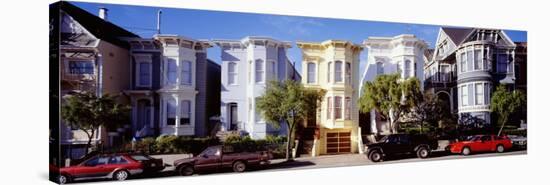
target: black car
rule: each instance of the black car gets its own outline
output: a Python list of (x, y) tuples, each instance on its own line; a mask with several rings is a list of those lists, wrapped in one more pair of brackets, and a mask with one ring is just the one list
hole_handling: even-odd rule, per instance
[(414, 153), (420, 158), (427, 158), (430, 154), (432, 150), (437, 149), (438, 145), (437, 140), (430, 139), (428, 136), (420, 134), (410, 135), (412, 134), (392, 134), (385, 136), (377, 142), (367, 145), (367, 156), (371, 161), (376, 162), (382, 161), (386, 157), (390, 155), (409, 154)]

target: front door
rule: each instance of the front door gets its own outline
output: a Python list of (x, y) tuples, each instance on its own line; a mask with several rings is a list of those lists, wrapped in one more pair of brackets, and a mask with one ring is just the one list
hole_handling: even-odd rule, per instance
[(349, 132), (334, 132), (332, 133), (327, 133), (326, 136), (326, 141), (327, 139), (326, 145), (326, 149), (328, 154), (346, 153), (350, 153), (351, 151), (351, 133)]
[(231, 103), (230, 106), (230, 116), (229, 120), (230, 120), (229, 130), (237, 130), (238, 116), (238, 108), (236, 103)]

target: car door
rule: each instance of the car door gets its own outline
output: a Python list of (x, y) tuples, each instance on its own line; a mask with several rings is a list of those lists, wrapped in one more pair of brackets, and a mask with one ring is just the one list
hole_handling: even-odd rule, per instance
[(481, 138), (483, 137), (478, 136), (474, 136), (474, 138), (470, 140), (469, 146), (472, 151), (478, 152), (483, 151), (483, 144)]
[(105, 165), (107, 164), (109, 157), (103, 156), (95, 156), (79, 165), (79, 167), (74, 170), (74, 172), (73, 176), (77, 178), (82, 178), (97, 177), (104, 176), (105, 172), (104, 173)]
[(481, 151), (485, 152), (493, 150), (494, 146), (494, 144), (492, 136), (482, 136), (481, 139)]
[(403, 149), (399, 149), (403, 146), (399, 140), (399, 135), (389, 135), (387, 140), (385, 144), (383, 149), (385, 154), (391, 155), (400, 153), (402, 150)]
[(216, 170), (220, 164), (221, 156), (221, 147), (209, 147), (198, 156), (197, 155), (197, 159), (195, 163), (195, 170), (200, 171), (205, 171)]
[(119, 155), (115, 155), (111, 157), (110, 157), (109, 161), (107, 165), (105, 165), (104, 169), (105, 175), (107, 175), (113, 172), (118, 169), (122, 169), (133, 170), (128, 166), (130, 165), (129, 163), (123, 156)]

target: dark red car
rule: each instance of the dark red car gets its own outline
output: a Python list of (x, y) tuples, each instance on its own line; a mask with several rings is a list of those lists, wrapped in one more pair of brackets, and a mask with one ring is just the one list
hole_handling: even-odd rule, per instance
[(472, 153), (481, 152), (497, 152), (501, 153), (512, 148), (512, 143), (509, 138), (505, 136), (485, 135), (477, 135), (470, 138), (469, 140), (457, 142), (449, 144), (446, 149), (452, 153), (459, 153), (464, 155), (468, 155)]
[(273, 155), (268, 151), (252, 151), (242, 150), (229, 146), (211, 146), (195, 157), (177, 160), (173, 163), (176, 168), (176, 172), (185, 176), (191, 175), (197, 172), (208, 171), (216, 171), (229, 168), (236, 172), (244, 172), (249, 167), (256, 167), (269, 165)]
[(59, 169), (58, 183), (62, 184), (73, 181), (82, 180), (107, 178), (121, 181), (126, 179), (130, 176), (139, 174), (145, 171), (159, 171), (165, 168), (161, 159), (154, 159), (142, 154), (99, 154), (88, 159), (75, 166), (65, 167)]

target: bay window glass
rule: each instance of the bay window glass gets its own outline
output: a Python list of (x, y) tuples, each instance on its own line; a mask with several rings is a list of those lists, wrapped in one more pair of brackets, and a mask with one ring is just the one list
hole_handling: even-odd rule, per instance
[(231, 63), (228, 63), (228, 84), (231, 85), (236, 84), (237, 78), (237, 64), (233, 62), (229, 62)]
[(307, 82), (310, 83), (315, 83), (316, 81), (316, 64), (314, 63), (308, 63), (307, 66)]
[(342, 98), (339, 96), (335, 96), (334, 99), (334, 119), (341, 119), (342, 117), (342, 111), (341, 113), (342, 105)]
[(182, 66), (182, 77), (181, 84), (186, 85), (190, 85), (192, 84), (191, 79), (192, 81), (192, 63), (189, 61), (183, 61)]
[(264, 75), (265, 73), (264, 68), (264, 64), (263, 60), (256, 60), (255, 65), (255, 82), (264, 82)]
[(166, 104), (166, 124), (169, 125), (176, 125), (176, 104), (174, 100), (168, 100)]
[(342, 82), (343, 78), (342, 80), (342, 62), (340, 61), (336, 61), (335, 64), (335, 75), (334, 73), (335, 82)]
[(173, 59), (168, 59), (167, 64), (167, 80), (168, 84), (172, 84), (172, 85), (176, 84), (177, 72), (177, 64), (175, 60)]
[(190, 124), (191, 112), (191, 101), (187, 100), (183, 100), (181, 103), (181, 107), (180, 124), (183, 125), (188, 125)]

